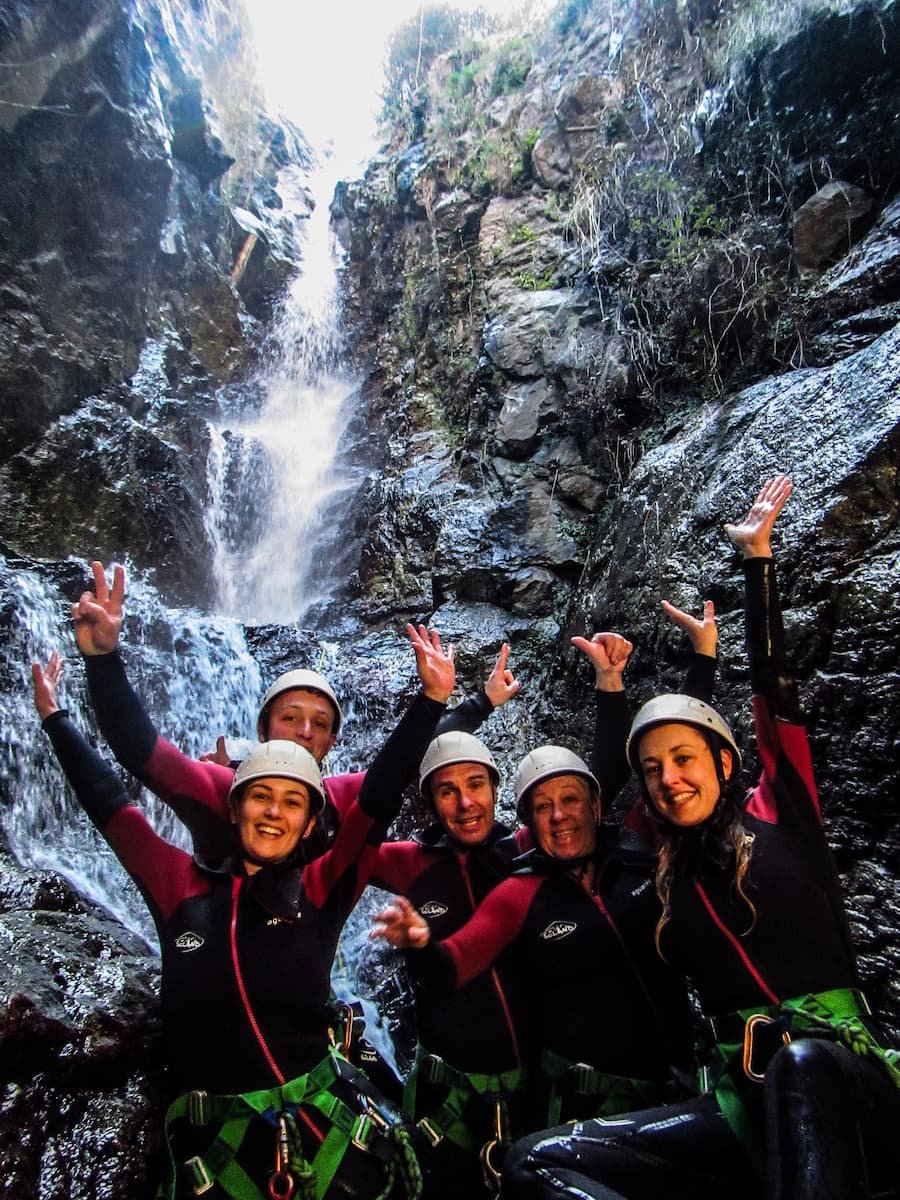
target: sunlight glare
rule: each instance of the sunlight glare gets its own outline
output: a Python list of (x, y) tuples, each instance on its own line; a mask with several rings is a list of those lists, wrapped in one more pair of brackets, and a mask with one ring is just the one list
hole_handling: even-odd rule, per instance
[[(350, 0), (338, 6), (289, 4), (282, 0), (243, 0), (254, 30), (260, 66), (260, 78), (269, 106), (297, 124), (317, 149), (333, 148), (344, 161), (361, 162), (374, 152), (382, 76), (382, 65), (388, 39), (394, 28), (418, 13), (421, 5), (414, 0)], [(480, 7), (493, 13), (507, 14), (523, 7), (523, 0), (455, 0), (450, 6), (465, 11)]]

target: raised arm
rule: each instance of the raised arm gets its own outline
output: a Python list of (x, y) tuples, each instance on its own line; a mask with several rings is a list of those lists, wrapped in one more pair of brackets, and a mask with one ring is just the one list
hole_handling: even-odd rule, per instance
[(703, 606), (703, 615), (699, 619), (687, 612), (679, 609), (666, 600), (661, 603), (663, 610), (672, 622), (684, 631), (690, 642), (692, 654), (679, 691), (709, 703), (714, 689), (717, 658), (718, 633), (714, 603), (706, 599)]
[(345, 815), (332, 846), (325, 854), (308, 865), (304, 878), (310, 895), (319, 901), (331, 891), (339, 879), (351, 880), (350, 886), (356, 899), (377, 868), (379, 846), (401, 808), (404, 790), (416, 778), (419, 765), (455, 684), (454, 647), (444, 648), (436, 631), (408, 625), (407, 632), (415, 655), (417, 672), (422, 686), (366, 772), (358, 798)]
[(783, 625), (771, 546), (773, 528), (793, 489), (790, 479), (782, 474), (766, 481), (743, 521), (725, 526), (726, 534), (742, 555), (745, 580), (745, 634), (753, 692), (766, 700), (772, 716), (799, 723), (801, 719), (795, 682), (786, 665)]
[(161, 839), (130, 800), (116, 771), (96, 752), (59, 703), (58, 693), (64, 662), (54, 650), (46, 667), (34, 662), (31, 667), (36, 708), (57, 758), (85, 813), (105, 838), (116, 855), (135, 880), (148, 902), (155, 918), (171, 904), (181, 879), (191, 872), (190, 857)]
[(508, 664), (510, 649), (509, 644), (504, 642), (482, 690), (446, 711), (437, 728), (437, 734), (453, 731), (474, 733), (495, 709), (505, 704), (518, 693), (520, 686)]
[(234, 772), (213, 762), (197, 762), (163, 739), (128, 680), (118, 646), (123, 616), (126, 581), (123, 567), (114, 567), (111, 588), (101, 563), (92, 562), (95, 592), (86, 591), (72, 609), (77, 644), (83, 655), (89, 694), (99, 726), (117, 761), (166, 803), (188, 827), (199, 853), (226, 854), (232, 849), (231, 828), (227, 819), (227, 796)]
[(630, 716), (624, 689), (623, 675), (633, 649), (633, 643), (621, 635), (611, 632), (598, 632), (589, 639), (578, 636), (572, 638), (572, 644), (586, 657), (593, 667), (595, 676), (595, 721), (590, 763), (592, 771), (600, 784), (602, 805), (608, 810), (628, 779), (631, 772), (624, 751)]
[(777, 475), (764, 483), (749, 511), (742, 521), (724, 525), (726, 534), (745, 559), (772, 557), (771, 536), (775, 523), (793, 489), (792, 481), (785, 475)]
[(443, 646), (439, 634), (422, 626), (416, 627), (410, 624), (405, 627), (414, 653), (421, 689), (368, 769), (359, 796), (359, 804), (364, 811), (386, 827), (399, 810), (403, 790), (416, 779), (418, 767), (455, 685), (455, 651), (453, 645)]
[(112, 587), (108, 582), (103, 564), (98, 561), (94, 561), (90, 564), (94, 580), (94, 592), (84, 591), (78, 602), (71, 607), (75, 628), (76, 642), (81, 653), (87, 657), (107, 654), (117, 649), (120, 636), (126, 587), (125, 571), (121, 565), (114, 565)]

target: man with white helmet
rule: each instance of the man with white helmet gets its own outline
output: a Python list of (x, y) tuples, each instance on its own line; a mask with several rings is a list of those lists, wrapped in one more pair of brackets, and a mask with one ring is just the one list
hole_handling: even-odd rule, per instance
[[(464, 987), (449, 995), (423, 986), (417, 975), (415, 954), (407, 956), (413, 990), (418, 1046), (404, 1095), (404, 1108), (413, 1116), (432, 1148), (425, 1165), (427, 1197), (476, 1196), (483, 1190), (483, 1178), (499, 1168), (500, 1145), (529, 1126), (525, 1112), (525, 1065), (533, 1052), (530, 1020), (524, 994), (503, 959)], [(372, 883), (401, 894), (427, 916), (438, 937), (449, 936), (469, 920), (481, 900), (508, 875), (519, 849), (508, 828), (494, 820), (499, 771), (488, 747), (466, 731), (444, 732), (432, 741), (422, 761), (419, 776), (420, 791), (436, 820), (410, 841), (381, 844)]]

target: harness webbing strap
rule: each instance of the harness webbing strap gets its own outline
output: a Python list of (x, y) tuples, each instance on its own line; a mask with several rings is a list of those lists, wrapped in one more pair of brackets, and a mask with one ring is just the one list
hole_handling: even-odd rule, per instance
[(759, 1083), (764, 1075), (764, 1069), (751, 1077), (745, 1070), (754, 1017), (771, 1023), (777, 1033), (784, 1029), (784, 1041), (796, 1037), (828, 1037), (842, 1044), (852, 1053), (872, 1058), (883, 1067), (896, 1086), (900, 1087), (900, 1070), (897, 1053), (880, 1046), (863, 1021), (871, 1012), (864, 995), (856, 989), (842, 988), (790, 998), (776, 1005), (755, 1007), (711, 1019), (709, 1023), (715, 1039), (715, 1054), (719, 1061), (719, 1077), (714, 1086), (716, 1099), (732, 1129), (753, 1161), (759, 1173), (763, 1173), (765, 1159), (760, 1122), (747, 1107), (760, 1094)]
[[(290, 1133), (292, 1171), (303, 1191), (324, 1196), (340, 1168), (342, 1160), (351, 1145), (375, 1155), (386, 1169), (386, 1187), (374, 1200), (384, 1200), (394, 1185), (399, 1157), (409, 1197), (418, 1197), (422, 1181), (408, 1161), (411, 1150), (394, 1127), (391, 1115), (385, 1115), (368, 1093), (368, 1081), (333, 1051), (309, 1072), (276, 1088), (234, 1095), (210, 1095), (192, 1092), (178, 1097), (170, 1106), (164, 1119), (170, 1168), (169, 1199), (174, 1200), (178, 1183), (170, 1136), (171, 1123), (183, 1118), (196, 1126), (220, 1125), (214, 1140), (202, 1156), (191, 1158), (182, 1170), (189, 1188), (198, 1195), (214, 1182), (235, 1200), (260, 1197), (260, 1190), (236, 1160), (251, 1121), (259, 1117), (275, 1128), (282, 1116)], [(320, 1113), (328, 1123), (328, 1130), (309, 1163), (304, 1156), (296, 1118), (302, 1107)], [(338, 1079), (345, 1079), (362, 1097), (369, 1111), (357, 1112), (330, 1089)]]
[(428, 1113), (419, 1120), (419, 1128), (432, 1143), (446, 1138), (467, 1152), (480, 1151), (482, 1139), (474, 1136), (465, 1119), (466, 1107), (474, 1097), (492, 1107), (498, 1100), (505, 1106), (510, 1096), (523, 1086), (526, 1076), (525, 1068), (515, 1068), (496, 1074), (463, 1072), (419, 1045), (404, 1091), (404, 1109), (413, 1114), (417, 1113), (417, 1092), (419, 1081), (446, 1086), (449, 1090), (437, 1112)]
[(575, 1062), (546, 1048), (541, 1052), (540, 1068), (550, 1083), (550, 1094), (548, 1102), (547, 1123), (552, 1127), (562, 1123), (562, 1105), (567, 1096), (574, 1095), (599, 1097), (594, 1117), (602, 1117), (653, 1106), (661, 1102), (666, 1085), (662, 1082), (655, 1082), (603, 1072), (589, 1064)]

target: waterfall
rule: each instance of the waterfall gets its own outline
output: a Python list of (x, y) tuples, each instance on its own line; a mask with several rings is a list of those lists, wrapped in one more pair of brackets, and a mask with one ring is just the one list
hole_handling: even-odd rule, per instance
[(214, 500), (208, 521), (215, 549), (215, 571), (220, 610), (249, 624), (299, 624), (312, 606), (326, 599), (333, 580), (328, 569), (328, 548), (336, 533), (336, 511), (355, 481), (337, 462), (338, 443), (351, 415), (356, 381), (341, 365), (340, 309), (337, 284), (337, 261), (329, 226), (329, 204), (337, 178), (334, 160), (326, 159), (306, 181), (297, 167), (283, 170), (278, 179), (288, 215), (306, 214), (311, 191), (314, 205), (309, 215), (302, 268), (293, 279), (282, 302), (264, 354), (264, 364), (242, 410), (235, 405), (212, 429), (210, 488)]
[[(213, 539), (219, 615), (167, 606), (153, 585), (130, 568), (122, 651), (130, 679), (162, 735), (192, 757), (214, 748), (217, 735), (227, 734), (230, 754), (239, 758), (255, 738), (256, 708), (264, 687), (281, 671), (298, 665), (318, 667), (329, 676), (344, 704), (345, 722), (340, 744), (325, 771), (357, 770), (368, 764), (395, 719), (397, 700), (414, 680), (412, 656), (399, 631), (372, 634), (347, 648), (298, 629), (306, 614), (326, 600), (336, 579), (329, 568), (343, 510), (357, 479), (337, 462), (340, 439), (353, 412), (357, 381), (343, 363), (336, 257), (329, 227), (329, 204), (339, 174), (337, 161), (328, 158), (309, 178), (297, 167), (284, 168), (277, 179), (286, 221), (304, 225), (303, 262), (290, 283), (265, 346), (257, 379), (223, 389), (210, 430), (208, 529)], [(6, 628), (5, 683), (0, 700), (0, 751), (8, 770), (0, 783), (2, 832), (13, 856), (25, 867), (54, 871), (156, 949), (153, 925), (138, 891), (81, 811), (56, 762), (31, 702), (30, 664), (60, 648), (68, 660), (61, 698), (74, 720), (109, 758), (111, 754), (98, 734), (86, 692), (83, 665), (73, 643), (69, 601), (90, 583), (84, 562), (41, 563), (3, 557), (0, 550), (0, 615)], [(333, 974), (336, 993), (346, 999), (373, 989), (359, 981), (384, 970), (373, 958), (367, 938), (368, 914), (380, 901), (373, 896), (353, 915)], [(166, 373), (167, 332), (146, 341), (131, 388), (144, 402), (143, 417), (151, 426), (165, 408), (172, 389)], [(163, 838), (189, 849), (189, 836), (166, 807), (124, 774), (131, 795)], [(387, 1059), (394, 1062), (392, 1045), (372, 1005), (367, 1003), (369, 1033)]]
[[(8, 677), (0, 699), (0, 753), (8, 771), (4, 784), (10, 800), (0, 808), (0, 818), (11, 851), (22, 866), (56, 871), (77, 889), (155, 945), (155, 936), (145, 904), (108, 848), (87, 820), (63, 778), (32, 703), (31, 661), (46, 662), (55, 647), (67, 658), (61, 701), (81, 729), (93, 736), (96, 727), (86, 693), (83, 666), (74, 645), (68, 603), (44, 571), (8, 562), (0, 556), (0, 592), (7, 635), (4, 667)], [(260, 670), (248, 650), (242, 628), (234, 620), (165, 606), (152, 587), (132, 577), (126, 604), (125, 654), (130, 677), (167, 738), (193, 756), (214, 747), (217, 734), (253, 730), (260, 687)], [(187, 834), (166, 806), (134, 785), (133, 791), (157, 831), (170, 841), (188, 847)], [(236, 739), (230, 747), (237, 753), (242, 743)]]

